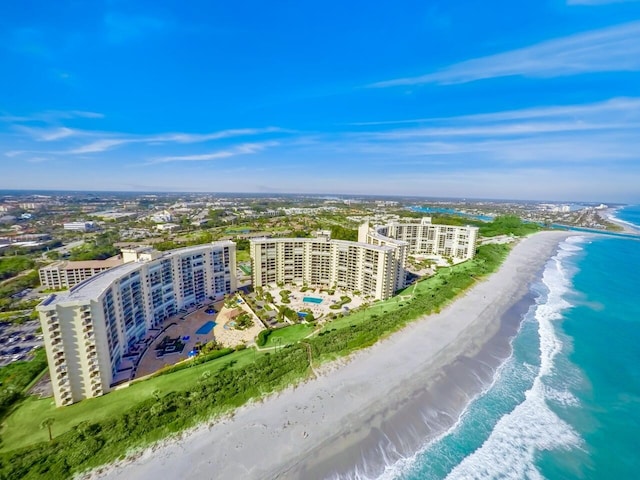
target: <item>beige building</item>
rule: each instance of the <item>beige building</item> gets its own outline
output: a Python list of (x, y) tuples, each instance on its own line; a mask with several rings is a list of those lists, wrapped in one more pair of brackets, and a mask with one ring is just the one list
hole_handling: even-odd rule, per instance
[(474, 258), (479, 227), (467, 226), (456, 226), (432, 224), (430, 217), (425, 217), (419, 222), (408, 222), (404, 223), (392, 222), (384, 226), (377, 226), (372, 229), (367, 228), (366, 224), (360, 227), (359, 234), (359, 241), (374, 242), (375, 236), (406, 242), (409, 253), (415, 254), (434, 255), (462, 260)]
[(97, 274), (123, 263), (122, 257), (117, 256), (104, 260), (78, 261), (59, 261), (39, 269), (40, 284), (46, 288), (57, 290), (70, 288), (83, 281)]
[(253, 287), (274, 284), (320, 285), (359, 292), (363, 295), (370, 295), (377, 299), (386, 299), (393, 295), (396, 288), (396, 260), (393, 247), (331, 239), (329, 232), (319, 231), (314, 238), (259, 238), (251, 240), (250, 251), (252, 265)]
[(236, 251), (234, 242), (224, 241), (161, 253), (148, 248), (142, 248), (122, 251), (126, 263), (100, 273), (75, 286), (68, 292), (50, 295), (38, 306), (55, 399), (57, 406), (69, 405), (83, 399), (99, 396), (110, 390), (123, 357), (135, 343), (145, 338), (150, 328), (158, 327), (166, 319), (178, 313), (181, 308), (188, 308), (209, 300), (218, 299), (236, 290)]
[(319, 231), (314, 238), (255, 238), (251, 240), (250, 250), (254, 286), (265, 286), (275, 284), (319, 285), (358, 292), (363, 295), (370, 295), (377, 299), (386, 299), (405, 286), (406, 278), (405, 266), (408, 254), (438, 255), (463, 260), (474, 258), (478, 231), (477, 227), (463, 227), (431, 224), (431, 219), (426, 217), (419, 222), (407, 223), (394, 222), (384, 226), (369, 227), (368, 223), (361, 224), (358, 231), (358, 242), (331, 240), (329, 231)]

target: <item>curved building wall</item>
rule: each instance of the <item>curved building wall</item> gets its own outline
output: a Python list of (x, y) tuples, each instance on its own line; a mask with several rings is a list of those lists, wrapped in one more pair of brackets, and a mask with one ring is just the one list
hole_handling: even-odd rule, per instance
[(475, 256), (476, 245), (478, 237), (478, 227), (470, 226), (456, 226), (432, 224), (430, 217), (425, 217), (418, 223), (405, 223), (393, 222), (384, 226), (378, 226), (366, 230), (366, 242), (378, 242), (375, 237), (381, 237), (393, 240), (405, 242), (408, 252), (415, 254), (436, 255), (463, 260), (468, 260)]
[(150, 329), (158, 326), (166, 319), (177, 313), (179, 309), (221, 297), (236, 290), (236, 258), (235, 243), (228, 241), (175, 250), (171, 252), (139, 255), (136, 260), (103, 272), (79, 284), (66, 293), (51, 295), (38, 306), (53, 386), (56, 405), (66, 405), (108, 392), (123, 356), (134, 343), (145, 337)]

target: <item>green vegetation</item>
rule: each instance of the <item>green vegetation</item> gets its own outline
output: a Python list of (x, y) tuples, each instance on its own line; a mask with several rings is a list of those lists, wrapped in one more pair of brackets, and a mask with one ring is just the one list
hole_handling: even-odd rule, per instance
[[(50, 399), (40, 400), (29, 398), (6, 420), (3, 435), (4, 453), (0, 455), (0, 478), (66, 478), (76, 472), (114, 460), (134, 448), (138, 448), (241, 405), (247, 401), (305, 378), (309, 373), (306, 347), (293, 343), (313, 333), (313, 327), (304, 323), (276, 330), (260, 332), (257, 344), (282, 348), (263, 353), (251, 349), (241, 350), (209, 362), (136, 383), (127, 388), (65, 408), (55, 409)], [(314, 361), (330, 360), (367, 346), (425, 314), (438, 311), (472, 285), (478, 278), (494, 271), (508, 253), (506, 245), (484, 245), (473, 260), (440, 271), (433, 276), (407, 288), (398, 296), (335, 320), (317, 335), (305, 339), (312, 349)], [(40, 427), (47, 418), (52, 418), (53, 441), (49, 442), (46, 429)]]
[(25, 390), (29, 387), (32, 381), (45, 370), (47, 366), (46, 354), (45, 349), (41, 348), (36, 350), (33, 359), (26, 361), (19, 361), (0, 368), (0, 418), (3, 418), (10, 410), (12, 406), (24, 397)]
[(535, 223), (525, 223), (517, 216), (513, 215), (497, 216), (493, 221), (482, 225), (480, 228), (480, 236), (491, 237), (499, 235), (504, 235), (525, 236), (539, 231), (543, 228)]
[(278, 347), (292, 344), (304, 338), (314, 331), (314, 327), (307, 324), (296, 324), (270, 331), (270, 333), (267, 337), (267, 341), (262, 345), (268, 347)]
[(287, 290), (281, 290), (279, 293), (281, 298), (280, 301), (284, 304), (288, 304), (290, 303), (289, 296), (291, 293), (291, 291)]
[[(30, 288), (34, 288), (39, 285), (39, 276), (37, 271), (33, 271), (25, 275), (12, 279), (0, 286), (0, 312), (6, 312), (14, 310), (25, 309), (33, 306), (24, 302), (22, 298), (12, 298), (24, 290)], [(35, 304), (39, 303), (37, 300)]]
[(266, 343), (268, 339), (273, 332), (275, 330), (269, 329), (268, 329), (260, 331), (256, 340), (256, 344), (260, 347), (264, 346)]
[[(15, 450), (0, 456), (1, 477), (10, 479), (69, 478), (75, 472), (113, 460), (132, 448), (139, 447), (190, 427), (214, 415), (223, 413), (265, 393), (276, 390), (305, 375), (308, 369), (307, 351), (301, 346), (291, 346), (278, 353), (258, 356), (254, 364), (235, 368), (228, 367), (211, 373), (200, 372), (195, 382), (193, 377), (189, 390), (166, 390), (154, 387), (143, 399), (137, 398), (132, 407), (124, 407), (117, 415), (103, 416), (95, 400), (82, 401), (78, 406), (89, 403), (97, 414), (61, 434), (61, 418), (68, 420), (70, 407), (49, 412), (36, 423), (30, 422), (34, 431), (28, 433), (45, 439), (36, 448), (28, 447)], [(49, 443), (46, 429), (39, 428), (48, 417), (53, 419), (52, 427), (54, 439)], [(196, 369), (177, 371), (176, 376)], [(174, 378), (172, 375), (160, 377), (156, 380)], [(249, 353), (246, 349), (236, 354)]]
[[(284, 321), (284, 319), (288, 319), (292, 322), (298, 322), (298, 317), (297, 312), (285, 305), (278, 306), (278, 313), (276, 319), (280, 322)], [(285, 303), (289, 303), (288, 301)]]
[[(200, 355), (190, 360), (181, 362), (177, 364), (165, 367), (153, 374), (153, 377), (157, 376), (164, 375), (180, 371), (188, 368), (192, 368), (197, 365), (211, 361), (233, 353), (235, 350), (231, 348), (222, 348), (214, 342), (209, 342), (203, 348)], [(216, 345), (211, 345), (213, 343)]]
[(340, 225), (331, 225), (330, 227), (331, 235), (332, 239), (341, 240), (357, 241), (358, 236), (358, 232), (356, 229), (352, 229), (346, 228)]
[(347, 296), (341, 296), (341, 300), (337, 303), (330, 306), (329, 308), (332, 309), (337, 310), (341, 309), (344, 305), (351, 302), (353, 300), (349, 297)]
[(105, 232), (94, 237), (93, 241), (87, 241), (82, 245), (71, 250), (69, 259), (73, 261), (94, 260), (103, 260), (119, 254), (119, 250), (112, 244), (118, 240), (118, 234), (114, 232)]
[(12, 256), (10, 257), (0, 257), (0, 281), (11, 278), (26, 270), (34, 268), (35, 262), (28, 257), (24, 256)]
[(251, 314), (244, 312), (242, 314), (238, 315), (235, 319), (236, 324), (235, 327), (238, 330), (244, 330), (253, 326), (253, 319)]
[(9, 322), (15, 324), (22, 324), (28, 321), (38, 319), (38, 313), (36, 310), (28, 309), (22, 309), (20, 310), (11, 310), (4, 312), (0, 312), (0, 321)]
[(214, 241), (214, 237), (210, 232), (204, 231), (199, 231), (189, 235), (188, 239), (184, 241), (180, 242), (171, 240), (167, 240), (162, 242), (154, 243), (154, 248), (160, 251), (166, 251), (189, 246), (202, 245), (200, 244), (209, 243)]

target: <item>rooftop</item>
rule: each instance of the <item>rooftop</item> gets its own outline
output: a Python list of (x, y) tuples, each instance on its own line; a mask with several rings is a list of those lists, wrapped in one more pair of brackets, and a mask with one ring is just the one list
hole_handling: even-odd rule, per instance
[[(131, 262), (119, 265), (99, 273), (76, 285), (67, 292), (58, 293), (45, 299), (40, 306), (53, 306), (58, 303), (79, 302), (85, 302), (99, 297), (114, 282), (140, 268), (148, 262)], [(185, 254), (194, 253), (206, 247), (213, 246), (217, 246), (221, 247), (235, 245), (232, 241), (221, 241), (173, 250), (165, 252), (154, 261), (168, 258), (176, 254)]]
[(314, 237), (310, 238), (304, 237), (278, 237), (274, 238), (264, 237), (256, 238), (251, 239), (251, 243), (260, 243), (264, 242), (275, 243), (282, 243), (295, 241), (305, 243), (326, 243), (347, 246), (354, 246), (365, 247), (374, 250), (383, 251), (394, 250), (388, 246), (379, 246), (367, 243), (354, 241), (331, 239), (324, 237)]
[(78, 269), (101, 268), (111, 268), (122, 264), (122, 257), (118, 256), (116, 256), (103, 260), (72, 261), (60, 261), (44, 267), (42, 269), (50, 269), (54, 268), (63, 269)]

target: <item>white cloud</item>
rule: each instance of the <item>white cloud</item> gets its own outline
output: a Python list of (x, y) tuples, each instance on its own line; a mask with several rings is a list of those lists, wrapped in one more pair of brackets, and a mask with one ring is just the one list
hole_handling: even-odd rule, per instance
[(65, 152), (61, 152), (59, 153), (78, 154), (95, 153), (102, 152), (106, 151), (118, 146), (123, 145), (127, 143), (131, 143), (131, 140), (123, 139), (101, 139), (85, 145), (75, 148), (69, 150)]
[(633, 22), (606, 28), (577, 34), (544, 42), (528, 47), (457, 63), (438, 71), (415, 77), (402, 78), (379, 82), (368, 86), (376, 88), (428, 84), (459, 84), (484, 79), (512, 76), (547, 78), (596, 72), (640, 71), (640, 22)]
[(25, 123), (40, 122), (57, 124), (60, 120), (81, 118), (94, 119), (102, 118), (105, 116), (100, 113), (88, 111), (75, 110), (63, 111), (57, 111), (47, 111), (26, 115), (13, 115), (5, 113), (0, 115), (0, 121), (8, 123), (21, 124)]
[(165, 142), (188, 143), (197, 143), (238, 136), (248, 136), (272, 133), (284, 132), (284, 130), (276, 127), (261, 128), (231, 129), (205, 134), (181, 133), (170, 133), (140, 138), (140, 141), (149, 142)]
[(65, 127), (45, 128), (33, 128), (20, 125), (16, 127), (16, 130), (26, 133), (37, 141), (43, 141), (47, 142), (51, 141), (55, 141), (74, 136), (82, 135), (82, 131)]
[(201, 154), (169, 156), (155, 158), (146, 163), (151, 164), (177, 162), (209, 161), (241, 155), (254, 154), (271, 147), (277, 146), (281, 143), (273, 141), (268, 142), (254, 143), (247, 143), (239, 145), (229, 149)]
[(134, 135), (118, 136), (122, 134), (99, 132), (85, 132), (87, 135), (108, 136), (108, 138), (101, 138), (85, 145), (73, 148), (63, 153), (78, 154), (103, 152), (123, 145), (132, 144), (147, 144), (151, 145), (156, 144), (173, 143), (184, 144), (201, 143), (235, 137), (248, 136), (254, 136), (281, 132), (285, 132), (285, 130), (275, 127), (268, 127), (264, 128), (230, 129), (216, 132), (202, 134), (186, 133), (172, 133), (148, 135)]

